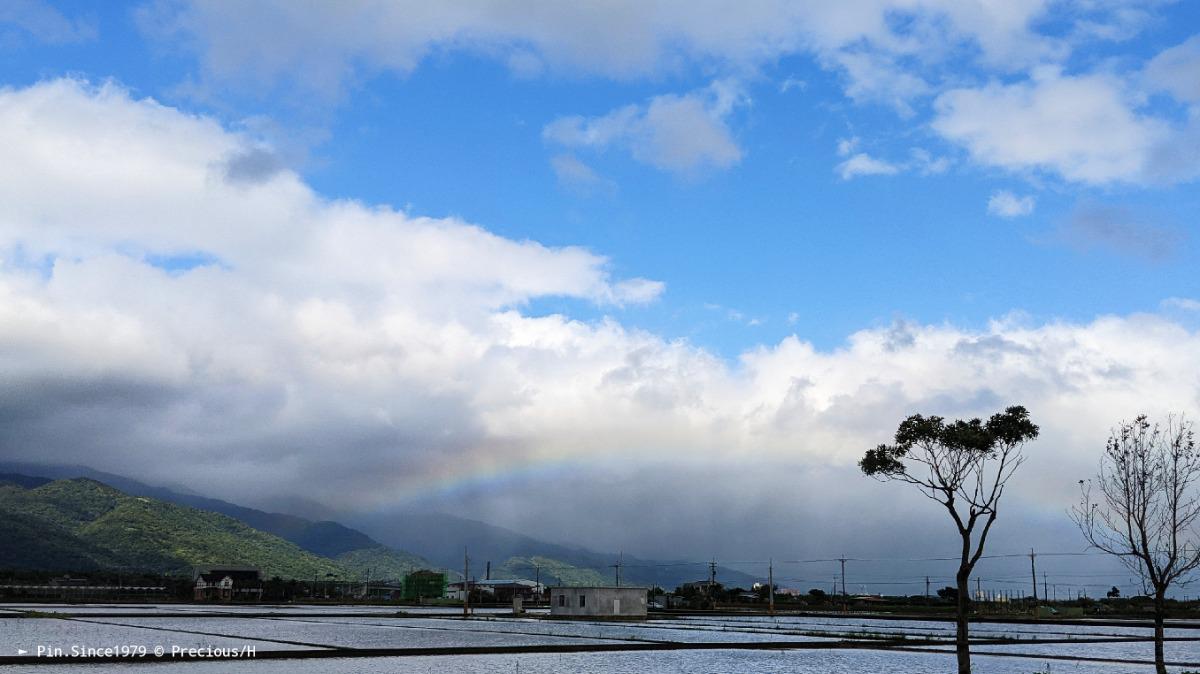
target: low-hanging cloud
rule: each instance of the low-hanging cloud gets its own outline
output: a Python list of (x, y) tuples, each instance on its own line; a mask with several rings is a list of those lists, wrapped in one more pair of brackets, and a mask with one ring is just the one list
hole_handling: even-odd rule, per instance
[[(616, 316), (585, 322), (563, 315), (531, 316), (522, 308), (542, 296), (567, 296), (610, 308), (655, 300), (665, 289), (652, 279), (612, 277), (605, 257), (584, 249), (510, 240), (460, 220), (415, 217), (383, 206), (324, 199), (286, 168), (264, 180), (230, 184), (221, 163), (254, 145), (214, 122), (131, 96), (121, 88), (61, 80), (0, 92), (0, 141), (9, 159), (0, 168), (0, 368), (0, 442), (5, 458), (74, 462), (254, 503), (304, 496), (329, 507), (350, 510), (435, 499), (470, 485), (528, 525), (551, 505), (534, 490), (504, 490), (495, 479), (556, 466), (573, 485), (601, 466), (619, 466), (624, 493), (648, 497), (663, 484), (654, 466), (675, 465), (693, 476), (750, 466), (803, 480), (803, 490), (772, 486), (780, 510), (801, 506), (794, 493), (821, 494), (821, 470), (850, 471), (863, 449), (888, 439), (902, 416), (919, 411), (955, 416), (987, 414), (1009, 403), (1025, 403), (1045, 432), (1021, 493), (1028, 507), (1062, 508), (1044, 495), (1064, 470), (1087, 471), (1111, 423), (1142, 411), (1193, 410), (1200, 402), (1200, 336), (1163, 315), (1102, 316), (1088, 322), (1029, 325), (1007, 318), (976, 328), (908, 323), (861, 330), (828, 352), (796, 336), (746, 351), (732, 363), (692, 344), (624, 326)], [(179, 253), (204, 254), (204, 263), (168, 269), (159, 260)], [(560, 515), (589, 502), (572, 500), (553, 502)], [(713, 497), (738, 498), (732, 486)]]

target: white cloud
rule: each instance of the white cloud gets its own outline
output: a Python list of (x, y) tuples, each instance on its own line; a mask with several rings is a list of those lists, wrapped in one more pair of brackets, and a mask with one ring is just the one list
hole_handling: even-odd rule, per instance
[(923, 175), (938, 175), (947, 171), (951, 166), (953, 162), (949, 157), (935, 157), (929, 151), (922, 148), (911, 148), (910, 153), (911, 158), (906, 167)]
[(1010, 191), (1006, 190), (999, 190), (992, 193), (988, 201), (987, 209), (990, 214), (1011, 218), (1032, 214), (1036, 204), (1035, 198), (1031, 194), (1019, 197)]
[(890, 56), (874, 52), (839, 51), (828, 58), (845, 74), (847, 81), (845, 94), (858, 103), (876, 102), (891, 106), (903, 117), (911, 117), (914, 113), (911, 103), (914, 99), (924, 96), (932, 91), (932, 86), (919, 76), (911, 73), (895, 63)]
[(836, 150), (838, 156), (847, 158), (835, 167), (835, 171), (846, 181), (858, 176), (879, 175), (893, 175), (908, 171), (913, 171), (924, 176), (941, 174), (948, 170), (952, 162), (948, 157), (935, 157), (928, 151), (922, 148), (911, 148), (908, 161), (894, 162), (874, 157), (867, 153), (858, 151), (861, 145), (861, 139), (857, 137), (839, 139)]
[(565, 147), (601, 150), (614, 145), (626, 147), (635, 159), (660, 169), (681, 173), (690, 173), (707, 168), (726, 168), (740, 161), (743, 153), (733, 137), (726, 120), (737, 105), (744, 104), (745, 99), (738, 87), (730, 82), (717, 82), (709, 87), (682, 96), (669, 94), (653, 97), (644, 105), (630, 105), (619, 108), (599, 117), (587, 118), (580, 116), (563, 117), (550, 122), (542, 132), (546, 140)]
[(786, 93), (792, 90), (803, 91), (807, 89), (807, 81), (793, 77), (787, 77), (779, 84), (778, 89), (779, 93)]
[(1173, 309), (1194, 312), (1200, 312), (1200, 300), (1191, 298), (1171, 297), (1162, 301), (1161, 304), (1164, 309)]
[[(790, 54), (809, 53), (846, 76), (848, 94), (857, 100), (879, 101), (906, 111), (913, 97), (927, 94), (931, 85), (919, 70), (943, 78), (932, 65), (969, 59), (991, 70), (1011, 72), (1039, 63), (1064, 61), (1075, 40), (1120, 39), (1130, 36), (1137, 2), (1090, 3), (1056, 15), (1052, 0), (846, 0), (834, 3), (798, 3), (785, 0), (756, 0), (736, 5), (663, 0), (650, 2), (568, 3), (539, 0), (516, 5), (497, 0), (468, 3), (423, 3), (412, 0), (366, 0), (354, 3), (305, 4), (275, 0), (257, 3), (177, 1), (152, 4), (139, 13), (142, 29), (163, 41), (195, 50), (201, 59), (203, 80), (246, 80), (255, 88), (282, 79), (315, 92), (339, 92), (347, 80), (382, 71), (409, 73), (430, 54), (460, 49), (498, 59), (523, 77), (545, 72), (597, 74), (620, 79), (661, 76), (695, 64), (725, 74), (741, 74)], [(1075, 31), (1073, 38), (1056, 38), (1037, 32), (1044, 18), (1088, 28)], [(1122, 31), (1100, 29), (1120, 25)]]
[(1163, 51), (1152, 59), (1145, 68), (1145, 77), (1150, 87), (1155, 90), (1166, 91), (1179, 100), (1191, 103), (1200, 103), (1200, 35), (1196, 35), (1176, 46)]
[(550, 161), (551, 166), (560, 184), (566, 187), (584, 194), (591, 194), (599, 192), (608, 193), (615, 191), (616, 185), (610, 180), (600, 175), (593, 169), (573, 154), (564, 153), (553, 156)]
[[(416, 217), (381, 206), (323, 199), (286, 168), (247, 182), (228, 181), (226, 160), (256, 146), (211, 121), (130, 97), (124, 90), (59, 81), (0, 93), (0, 143), (9, 159), (0, 168), (0, 369), (0, 442), (6, 458), (74, 462), (250, 501), (299, 493), (334, 506), (361, 507), (424, 495), (477, 476), (483, 494), (488, 477), (542, 465), (609, 466), (631, 466), (646, 494), (661, 494), (661, 475), (637, 469), (656, 463), (702, 469), (706, 462), (751, 466), (789, 480), (768, 506), (779, 513), (845, 482), (815, 480), (823, 466), (852, 471), (863, 450), (889, 438), (901, 418), (917, 411), (954, 416), (986, 414), (1013, 402), (1027, 405), (1044, 431), (1016, 488), (1023, 506), (1061, 513), (1063, 485), (1090, 471), (1111, 423), (1144, 411), (1194, 410), (1200, 403), (1200, 336), (1159, 315), (1105, 316), (1089, 322), (1028, 325), (1003, 320), (978, 328), (907, 323), (858, 331), (837, 349), (822, 350), (796, 336), (748, 351), (730, 363), (694, 345), (623, 326), (612, 318), (584, 323), (562, 315), (530, 316), (521, 307), (543, 296), (567, 296), (604, 305), (653, 300), (663, 289), (653, 280), (612, 278), (605, 259), (589, 251), (507, 239), (460, 220)], [(529, 516), (571, 508), (575, 502), (518, 490), (505, 495), (511, 509)], [(208, 262), (165, 270), (157, 258), (190, 255)], [(700, 514), (715, 505), (707, 492), (703, 504), (680, 503)]]
[[(541, 296), (567, 296), (609, 305), (651, 302), (664, 288), (655, 280), (610, 278), (604, 258), (577, 247), (555, 248), (503, 238), (459, 220), (412, 217), (389, 208), (323, 200), (286, 169), (249, 182), (228, 180), (226, 161), (255, 147), (210, 122), (146, 101), (135, 101), (114, 85), (93, 89), (71, 80), (0, 92), (0, 140), (10, 160), (0, 165), (0, 198), (10, 205), (0, 215), (0, 356), (6, 375), (0, 405), (22, 418), (22, 429), (6, 433), (4, 446), (27, 457), (63, 458), (83, 443), (96, 453), (85, 458), (125, 472), (121, 455), (141, 466), (272, 465), (272, 475), (298, 477), (331, 460), (333, 445), (378, 469), (392, 464), (435, 470), (434, 452), (466, 452), (480, 443), (483, 423), (475, 404), (492, 396), (528, 394), (475, 378), (501, 375), (505, 353), (552, 352), (568, 335), (612, 332), (553, 317), (525, 320), (512, 309)], [(210, 261), (189, 269), (163, 269), (156, 260), (184, 256)], [(110, 422), (126, 429), (99, 441), (91, 433)]]
[(57, 45), (81, 42), (96, 39), (97, 29), (94, 20), (79, 18), (72, 19), (65, 16), (56, 8), (41, 0), (8, 0), (0, 6), (0, 27), (7, 25), (14, 26), (43, 42)]
[(657, 300), (665, 290), (665, 284), (661, 282), (642, 278), (634, 278), (617, 282), (612, 288), (611, 296), (607, 299), (612, 303), (621, 305), (632, 304), (645, 304)]
[[(202, 98), (236, 83), (259, 93), (280, 84), (300, 90), (306, 109), (319, 100), (336, 101), (350, 84), (383, 72), (411, 73), (431, 54), (463, 51), (507, 64), (518, 77), (573, 75), (662, 81), (664, 76), (697, 71), (730, 80), (753, 81), (765, 66), (793, 54), (806, 54), (843, 78), (845, 95), (858, 104), (885, 104), (903, 117), (925, 117), (931, 97), (938, 105), (933, 127), (947, 139), (966, 148), (976, 162), (1017, 172), (1044, 171), (1081, 183), (1172, 182), (1194, 178), (1200, 165), (1188, 151), (1200, 137), (1200, 120), (1172, 132), (1171, 124), (1138, 111), (1145, 91), (1110, 74), (1045, 75), (1068, 64), (1078, 46), (1092, 42), (1127, 40), (1152, 21), (1152, 9), (1135, 0), (1108, 0), (1066, 6), (1052, 0), (847, 0), (830, 4), (759, 0), (738, 5), (660, 0), (650, 2), (566, 3), (539, 0), (519, 4), (488, 0), (464, 4), (385, 0), (318, 4), (271, 1), (252, 3), (164, 0), (138, 12), (142, 30), (175, 48), (196, 51), (201, 70), (182, 87)], [(723, 114), (695, 93), (663, 96), (591, 118), (567, 117), (549, 127), (573, 148), (621, 143), (645, 163), (676, 172), (733, 166), (744, 155)], [(1188, 98), (1196, 38), (1156, 58), (1144, 81)], [(946, 170), (950, 161), (943, 158), (923, 167), (888, 160), (894, 167), (931, 174)], [(1012, 84), (1014, 76), (1040, 70), (1042, 76)], [(977, 74), (998, 79), (990, 85), (975, 85)], [(797, 80), (788, 78), (779, 87), (786, 92)]]
[(1152, 151), (1166, 140), (1170, 131), (1164, 122), (1135, 113), (1134, 102), (1121, 81), (1104, 74), (1068, 76), (1051, 69), (1039, 69), (1029, 81), (1010, 85), (993, 82), (981, 88), (954, 89), (940, 95), (936, 102), (937, 115), (931, 126), (946, 139), (963, 146), (977, 162), (1014, 171), (1043, 171), (1055, 173), (1071, 181), (1102, 184), (1117, 181), (1142, 181)]
[(837, 165), (834, 169), (844, 181), (860, 176), (883, 175), (893, 175), (898, 173), (902, 170), (901, 166), (873, 157), (865, 153), (857, 153)]

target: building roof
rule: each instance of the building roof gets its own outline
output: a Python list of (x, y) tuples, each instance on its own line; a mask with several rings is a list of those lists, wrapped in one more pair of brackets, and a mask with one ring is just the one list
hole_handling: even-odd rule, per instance
[(237, 570), (217, 569), (217, 570), (202, 572), (197, 575), (196, 580), (202, 580), (207, 584), (213, 584), (221, 582), (225, 578), (230, 578), (235, 584), (244, 585), (248, 583), (257, 584), (262, 583), (257, 570)]

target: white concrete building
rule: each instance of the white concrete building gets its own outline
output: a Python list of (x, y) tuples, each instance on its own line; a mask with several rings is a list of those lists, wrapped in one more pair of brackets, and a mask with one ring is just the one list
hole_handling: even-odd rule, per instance
[(582, 587), (550, 587), (550, 605), (552, 617), (629, 618), (644, 618), (647, 614), (647, 601), (648, 589), (643, 587), (586, 586)]

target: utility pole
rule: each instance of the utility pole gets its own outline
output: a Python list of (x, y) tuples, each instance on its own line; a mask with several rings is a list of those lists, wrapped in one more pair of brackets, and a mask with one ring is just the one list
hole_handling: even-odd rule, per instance
[(846, 588), (845, 564), (847, 560), (844, 556), (839, 559), (841, 567), (841, 583), (842, 605), (842, 609), (843, 613), (848, 612), (848, 604)]
[(1036, 577), (1036, 570), (1035, 561), (1036, 555), (1032, 547), (1030, 553), (1032, 581), (1033, 601), (1036, 604), (1038, 600)]
[(716, 570), (715, 556), (709, 563), (710, 576), (708, 588), (708, 592), (711, 608), (715, 608), (715, 603), (713, 600), (713, 593), (715, 584)]
[(622, 564), (622, 559), (623, 553), (619, 552), (619, 557), (617, 563), (610, 565), (615, 571), (615, 583), (616, 587), (620, 587), (621, 584), (620, 579), (620, 572)]
[(540, 565), (534, 565), (535, 571), (535, 586), (537, 594), (537, 602), (540, 604), (543, 594), (540, 582)]
[(1049, 601), (1050, 597), (1048, 590), (1048, 584), (1046, 574), (1046, 572), (1043, 572), (1043, 600)]
[(773, 577), (773, 560), (769, 558), (768, 578), (769, 600), (769, 613), (774, 616), (775, 608), (774, 586)]
[(930, 596), (930, 579), (927, 575), (925, 578), (925, 597), (928, 599)]
[(463, 585), (463, 593), (464, 598), (463, 605), (463, 615), (465, 619), (469, 616), (470, 608), (469, 609), (470, 597), (469, 570), (469, 559), (466, 546), (464, 549), (464, 562)]

